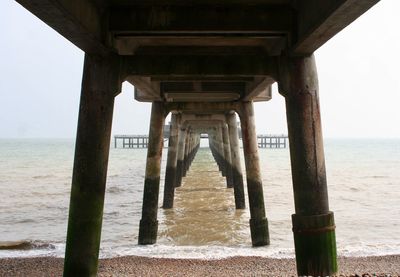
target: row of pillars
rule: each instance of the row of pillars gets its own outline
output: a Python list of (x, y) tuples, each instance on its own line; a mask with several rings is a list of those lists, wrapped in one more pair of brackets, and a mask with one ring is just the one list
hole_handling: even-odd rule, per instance
[[(297, 269), (299, 275), (323, 276), (332, 275), (337, 271), (334, 216), (329, 209), (319, 105), (317, 73), (313, 56), (301, 57), (281, 58), (278, 82), (280, 93), (285, 97), (288, 127), (295, 208), (292, 218)], [(95, 276), (97, 272), (109, 151), (114, 100), (120, 89), (122, 81), (119, 72), (119, 58), (112, 56), (95, 56), (86, 54), (85, 58), (72, 182), (64, 270), (64, 276)], [(267, 222), (265, 212), (253, 111), (251, 102), (242, 102), (238, 111), (241, 121), (251, 219), (250, 223), (253, 245), (265, 245), (269, 240)], [(154, 243), (157, 235), (157, 213), (164, 119), (167, 113), (163, 102), (153, 102), (143, 202), (142, 218), (140, 224), (139, 243)], [(181, 156), (181, 138), (178, 134), (178, 146), (176, 151), (177, 161), (175, 177), (175, 185), (189, 163), (184, 162), (185, 153)], [(194, 150), (199, 145), (192, 135), (190, 150)], [(226, 165), (220, 164), (226, 175)], [(210, 147), (218, 148), (214, 141)], [(239, 174), (232, 169), (232, 175)], [(173, 180), (172, 175), (167, 178)]]
[[(242, 102), (241, 107), (243, 146), (245, 159), (250, 212), (250, 227), (253, 246), (261, 246), (269, 244), (268, 222), (265, 213), (263, 190), (260, 171), (256, 132), (255, 134), (253, 102)], [(164, 123), (166, 113), (163, 102), (153, 102), (150, 127), (148, 152), (143, 200), (142, 217), (139, 230), (139, 244), (152, 244), (156, 243), (158, 223), (157, 219), (161, 156), (162, 152), (161, 148), (163, 136), (161, 127)], [(171, 126), (165, 179), (163, 208), (173, 208), (174, 190), (182, 184), (182, 177), (184, 177), (200, 145), (200, 134), (196, 129), (196, 122), (201, 120), (186, 119), (186, 114), (172, 113)], [(240, 161), (238, 137), (235, 112), (230, 111), (219, 116), (224, 118), (219, 120), (208, 119), (210, 148), (222, 174), (226, 179), (228, 188), (234, 188), (235, 204), (236, 208), (241, 209), (245, 208), (243, 180)]]

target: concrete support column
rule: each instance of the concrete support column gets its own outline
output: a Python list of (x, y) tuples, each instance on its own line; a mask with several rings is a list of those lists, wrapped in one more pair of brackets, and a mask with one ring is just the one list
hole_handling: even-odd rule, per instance
[(234, 193), (235, 203), (236, 209), (245, 209), (245, 198), (244, 191), (243, 178), (240, 157), (239, 139), (237, 126), (236, 115), (235, 113), (231, 113), (226, 115), (226, 119), (228, 126), (230, 141), (231, 156), (232, 166), (232, 174)]
[(165, 178), (164, 190), (163, 207), (165, 209), (173, 208), (175, 185), (176, 182), (177, 164), (178, 136), (178, 131), (179, 127), (178, 124), (180, 120), (180, 115), (172, 113), (171, 118), (170, 133), (168, 147), (168, 152), (166, 169)]
[(210, 132), (208, 133), (209, 145), (210, 149), (214, 159), (216, 162), (218, 166), (219, 169), (219, 163), (217, 159), (216, 151), (215, 132)]
[(183, 175), (183, 166), (184, 156), (186, 137), (186, 127), (180, 123), (180, 127), (178, 133), (178, 145), (177, 162), (177, 166), (176, 181), (175, 186), (180, 188), (181, 184)]
[(143, 200), (142, 213), (139, 230), (139, 238), (138, 242), (142, 245), (155, 243), (157, 238), (158, 223), (157, 218), (160, 175), (161, 159), (163, 144), (163, 130), (165, 118), (165, 108), (163, 102), (153, 102), (152, 107), (150, 124), (148, 148), (146, 166), (146, 172), (145, 176)]
[(249, 202), (251, 219), (250, 217), (250, 225), (252, 241), (253, 246), (261, 246), (269, 244), (269, 239), (268, 222), (265, 213), (264, 198), (263, 193), (262, 180), (260, 170), (258, 149), (253, 106), (253, 102), (242, 102), (240, 108), (240, 114), (242, 134), (244, 155), (245, 159), (247, 183)]
[(190, 149), (190, 145), (191, 133), (190, 128), (187, 132), (185, 143), (184, 152), (183, 167), (182, 176), (185, 177), (186, 177), (187, 170), (188, 158)]
[(191, 157), (193, 149), (194, 143), (194, 134), (192, 130), (190, 133), (189, 139), (188, 143), (189, 141), (188, 153), (186, 165), (186, 173), (189, 170), (191, 162)]
[(223, 142), (224, 155), (225, 159), (224, 160), (224, 165), (226, 177), (227, 188), (233, 188), (232, 164), (231, 157), (230, 141), (229, 136), (229, 132), (227, 124), (225, 122), (221, 124), (222, 128)]
[(333, 213), (329, 211), (328, 197), (320, 113), (318, 79), (314, 56), (313, 56), (292, 58), (282, 61), (281, 66), (281, 75), (279, 85), (280, 92), (285, 96), (291, 159), (293, 188), (295, 201), (295, 213), (292, 218), (298, 274), (310, 276), (333, 276), (337, 271), (335, 228)]
[(64, 276), (97, 276), (98, 256), (100, 243), (108, 160), (114, 100), (115, 95), (120, 91), (119, 68), (119, 58), (113, 57), (93, 56), (86, 54), (84, 64), (82, 86), (76, 142), (69, 212), (68, 226), (64, 267)]
[(225, 166), (224, 161), (225, 157), (224, 156), (223, 135), (222, 126), (219, 124), (216, 131), (216, 150), (217, 160), (222, 176), (226, 176)]

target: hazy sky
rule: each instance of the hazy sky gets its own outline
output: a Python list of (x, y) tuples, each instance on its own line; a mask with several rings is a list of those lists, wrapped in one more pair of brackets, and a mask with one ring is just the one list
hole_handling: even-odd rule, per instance
[[(319, 72), (321, 109), (324, 137), (400, 137), (400, 43), (399, 18), (400, 0), (382, 0), (377, 5), (332, 39), (315, 53)], [(77, 121), (80, 89), (84, 53), (12, 0), (1, 0), (0, 8), (0, 137), (55, 137), (68, 138), (75, 137)], [(123, 91), (116, 99), (114, 113), (113, 134), (147, 134), (150, 114), (150, 104), (135, 101), (133, 95), (133, 86), (124, 83)], [(287, 133), (284, 100), (274, 89), (272, 101), (256, 104), (256, 124), (258, 133)]]

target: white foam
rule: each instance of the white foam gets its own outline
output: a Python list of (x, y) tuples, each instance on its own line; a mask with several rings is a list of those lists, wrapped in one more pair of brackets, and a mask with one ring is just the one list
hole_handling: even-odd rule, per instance
[[(250, 246), (246, 247), (242, 246), (238, 247), (214, 246), (179, 246), (163, 245), (159, 244), (143, 246), (134, 244), (130, 245), (109, 247), (103, 247), (100, 251), (100, 258), (110, 258), (124, 256), (138, 256), (159, 258), (188, 259), (221, 259), (238, 256), (254, 256), (272, 258), (295, 258), (294, 248), (275, 248), (272, 246), (260, 247), (254, 248)], [(390, 255), (400, 255), (400, 244), (392, 245), (361, 245), (341, 247), (338, 250), (338, 256), (353, 257), (379, 256)], [(37, 257), (44, 257), (49, 256), (63, 258), (65, 251), (65, 244), (61, 243), (54, 243), (52, 248), (24, 250), (4, 250), (0, 251), (0, 258), (14, 258)]]

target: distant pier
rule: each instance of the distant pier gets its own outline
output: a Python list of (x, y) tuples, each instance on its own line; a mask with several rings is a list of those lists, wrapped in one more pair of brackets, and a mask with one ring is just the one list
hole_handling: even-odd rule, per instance
[(114, 148), (117, 148), (119, 144), (118, 145), (118, 141), (122, 141), (122, 148), (147, 148), (148, 146), (148, 142), (149, 138), (148, 135), (118, 135), (114, 136)]
[(274, 135), (268, 134), (270, 135), (259, 135), (257, 136), (258, 146), (260, 148), (286, 148), (287, 146), (288, 135)]
[[(114, 135), (114, 148), (122, 147), (123, 148), (147, 148), (149, 139), (148, 135)], [(283, 134), (279, 135), (269, 134), (263, 134), (261, 135), (257, 135), (258, 148), (287, 148), (288, 143), (288, 136)], [(201, 138), (207, 139), (209, 134), (201, 134)], [(168, 138), (168, 136), (164, 136), (164, 143)]]

